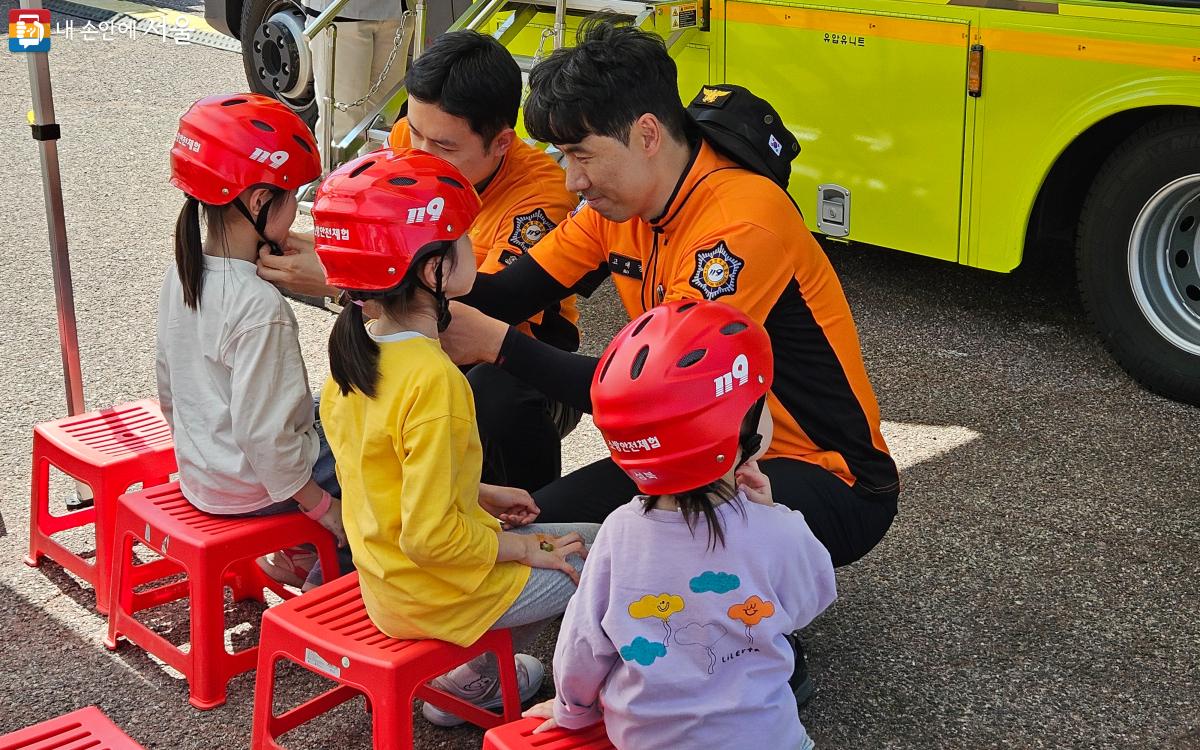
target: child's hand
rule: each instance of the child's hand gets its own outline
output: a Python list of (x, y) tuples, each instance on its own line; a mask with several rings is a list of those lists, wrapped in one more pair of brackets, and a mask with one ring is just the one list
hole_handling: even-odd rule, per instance
[(560, 570), (569, 576), (577, 586), (581, 575), (565, 558), (575, 553), (586, 559), (587, 551), (582, 536), (576, 532), (572, 532), (557, 538), (542, 534), (530, 535), (520, 535), (526, 544), (525, 553), (519, 561), (536, 568)]
[(769, 506), (774, 505), (769, 478), (759, 469), (756, 461), (749, 461), (736, 471), (735, 480), (739, 489), (743, 491), (751, 502)]
[(480, 483), (479, 504), (486, 511), (510, 527), (523, 526), (533, 522), (541, 512), (528, 492), (518, 488), (498, 486)]
[(535, 735), (558, 727), (557, 723), (553, 716), (553, 711), (554, 699), (550, 699), (532, 706), (521, 714), (526, 718), (541, 718), (546, 720), (533, 731)]
[(338, 547), (345, 547), (347, 543), (346, 535), (342, 519), (342, 507), (340, 498), (334, 497), (328, 510), (322, 517), (318, 519), (318, 523), (333, 534)]

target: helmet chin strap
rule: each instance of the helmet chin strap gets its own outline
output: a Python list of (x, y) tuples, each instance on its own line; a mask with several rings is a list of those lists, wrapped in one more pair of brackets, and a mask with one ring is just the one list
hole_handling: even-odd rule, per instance
[(234, 200), (233, 204), (254, 227), (261, 240), (259, 247), (264, 244), (268, 246), (272, 255), (282, 255), (283, 251), (277, 243), (267, 238), (264, 232), (269, 215), (271, 206), (277, 196), (273, 195), (263, 205), (256, 219), (252, 217), (248, 209), (239, 197)]
[(435, 300), (437, 312), (437, 326), (439, 333), (444, 332), (450, 323), (451, 317), (449, 306), (449, 301), (444, 292), (443, 266), (446, 256), (444, 252), (438, 259), (435, 269), (435, 289), (430, 289), (418, 276), (416, 282), (419, 287), (432, 295)]
[(765, 395), (755, 402), (747, 416), (739, 435), (739, 446), (741, 450), (742, 456), (736, 468), (740, 468), (750, 457), (755, 455), (761, 447), (763, 437), (757, 429), (766, 400)]

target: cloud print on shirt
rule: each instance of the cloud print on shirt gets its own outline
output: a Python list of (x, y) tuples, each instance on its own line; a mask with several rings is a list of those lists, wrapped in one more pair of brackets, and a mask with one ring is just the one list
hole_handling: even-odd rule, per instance
[(650, 666), (658, 658), (665, 657), (667, 652), (666, 648), (662, 643), (649, 641), (639, 635), (628, 645), (620, 647), (620, 655), (627, 661), (634, 661), (644, 666)]
[(708, 592), (723, 594), (736, 589), (740, 587), (740, 578), (732, 573), (706, 571), (700, 575), (691, 579), (689, 586), (694, 593), (703, 593)]

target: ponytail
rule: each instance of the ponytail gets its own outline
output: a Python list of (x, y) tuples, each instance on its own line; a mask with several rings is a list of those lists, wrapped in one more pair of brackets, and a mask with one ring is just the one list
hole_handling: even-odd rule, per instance
[(379, 346), (370, 336), (366, 329), (362, 308), (352, 301), (347, 301), (334, 324), (329, 343), (330, 375), (338, 385), (343, 396), (348, 395), (351, 390), (357, 390), (369, 397), (374, 397), (380, 373), (378, 365), (380, 352)]
[(188, 196), (177, 220), (175, 235), (175, 258), (178, 276), (183, 290), (184, 303), (188, 308), (199, 310), (204, 281), (204, 257), (200, 229), (200, 202), (192, 196)]

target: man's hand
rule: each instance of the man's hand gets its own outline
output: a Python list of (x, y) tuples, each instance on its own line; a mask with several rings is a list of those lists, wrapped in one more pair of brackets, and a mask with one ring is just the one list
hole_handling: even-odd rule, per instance
[(746, 463), (734, 473), (738, 489), (742, 490), (751, 502), (769, 506), (774, 505), (771, 489), (770, 480), (759, 468), (756, 461), (751, 461)]
[(335, 297), (339, 295), (339, 290), (327, 284), (324, 271), (315, 252), (312, 234), (292, 231), (283, 249), (285, 254), (281, 256), (270, 255), (269, 248), (264, 246), (259, 254), (258, 267), (258, 274), (261, 278), (297, 294), (319, 297), (326, 296)]
[(511, 527), (527, 525), (536, 519), (540, 511), (528, 492), (518, 488), (499, 486), (481, 483), (479, 491), (479, 505), (490, 514)]
[(558, 727), (557, 723), (553, 716), (553, 706), (556, 699), (550, 699), (534, 705), (522, 713), (522, 716), (526, 718), (541, 718), (546, 720), (533, 731), (535, 735)]
[(492, 363), (496, 361), (509, 327), (506, 323), (489, 317), (483, 313), (467, 305), (452, 301), (450, 305), (451, 321), (447, 329), (440, 334), (440, 341), (443, 349), (456, 364), (463, 365), (475, 364), (481, 362)]

